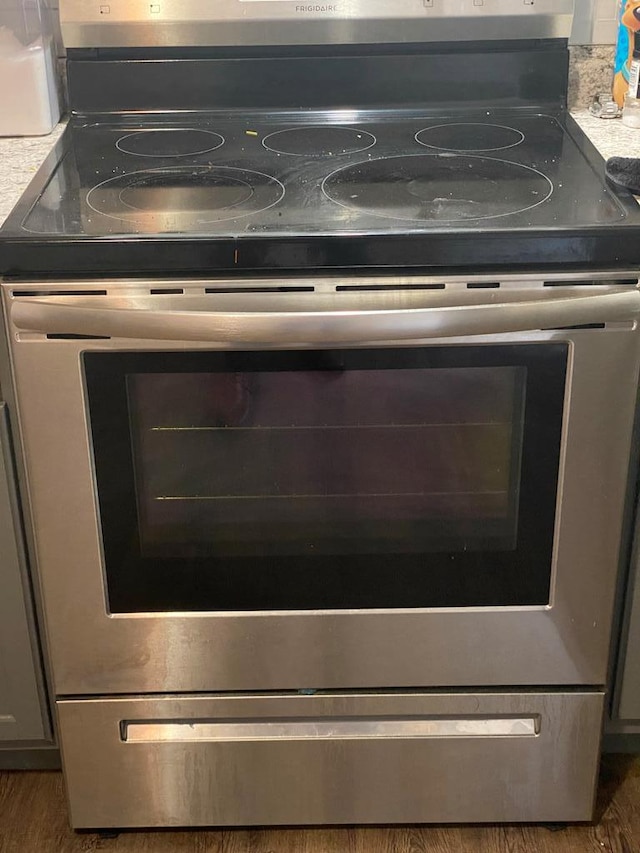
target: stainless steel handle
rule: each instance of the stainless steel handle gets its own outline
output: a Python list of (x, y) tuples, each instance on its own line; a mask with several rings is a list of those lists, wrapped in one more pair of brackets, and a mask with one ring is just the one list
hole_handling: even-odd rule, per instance
[(437, 738), (536, 737), (539, 733), (539, 718), (533, 716), (518, 718), (505, 717), (489, 718), (451, 718), (379, 720), (354, 719), (300, 721), (282, 720), (251, 722), (181, 721), (177, 722), (128, 722), (124, 724), (124, 741), (131, 743), (170, 742), (199, 742), (285, 741), (298, 740), (351, 740), (389, 738), (398, 739)]
[(11, 308), (11, 320), (18, 329), (51, 334), (73, 334), (162, 341), (192, 341), (242, 345), (357, 345), (362, 343), (497, 334), (588, 324), (634, 320), (640, 313), (640, 290), (624, 286), (585, 293), (585, 288), (573, 293), (570, 288), (541, 288), (537, 291), (498, 293), (499, 301), (475, 291), (457, 294), (399, 294), (377, 293), (339, 294), (299, 294), (294, 301), (274, 294), (268, 299), (242, 298), (237, 296), (180, 297), (176, 299), (145, 297), (115, 298), (107, 297), (15, 298)]

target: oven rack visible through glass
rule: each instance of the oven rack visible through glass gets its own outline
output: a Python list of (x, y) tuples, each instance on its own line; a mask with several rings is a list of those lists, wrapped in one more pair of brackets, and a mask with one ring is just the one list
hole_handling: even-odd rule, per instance
[(107, 592), (111, 612), (208, 610), (221, 611), (431, 607), (547, 604), (550, 593), (553, 536), (568, 345), (564, 344), (308, 351), (149, 353), (91, 352), (83, 354), (104, 548)]

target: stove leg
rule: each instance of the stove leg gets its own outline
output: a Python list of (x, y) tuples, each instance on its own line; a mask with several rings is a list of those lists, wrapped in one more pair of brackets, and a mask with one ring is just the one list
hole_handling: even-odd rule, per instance
[(560, 832), (564, 831), (568, 829), (568, 824), (564, 823), (551, 823), (547, 824), (542, 824), (543, 828), (544, 828), (553, 833)]
[(120, 830), (105, 829), (107, 830), (78, 829), (74, 831), (78, 835), (95, 835), (100, 840), (114, 840), (118, 838), (120, 834)]

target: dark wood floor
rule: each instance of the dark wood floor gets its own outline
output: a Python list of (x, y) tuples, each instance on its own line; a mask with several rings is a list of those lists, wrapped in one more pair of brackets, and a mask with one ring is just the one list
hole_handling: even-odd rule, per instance
[(57, 772), (0, 772), (0, 853), (76, 853), (94, 851), (113, 853), (238, 853), (526, 853), (640, 853), (640, 758), (620, 755), (605, 757), (602, 769), (597, 822), (594, 826), (574, 826), (554, 831), (540, 826), (436, 827), (232, 831), (209, 831), (124, 833), (113, 839), (91, 834), (75, 834), (68, 828), (61, 774)]

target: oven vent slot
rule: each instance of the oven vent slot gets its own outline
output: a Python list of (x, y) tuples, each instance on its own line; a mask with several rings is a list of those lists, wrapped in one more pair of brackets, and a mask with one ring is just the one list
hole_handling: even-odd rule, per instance
[(222, 294), (255, 293), (298, 293), (315, 292), (315, 286), (238, 286), (236, 287), (205, 288), (205, 294)]
[(96, 296), (108, 296), (107, 290), (29, 290), (25, 291), (19, 290), (12, 290), (12, 297), (29, 298), (55, 297)]
[(184, 294), (184, 288), (151, 288), (149, 292), (152, 295), (180, 295)]
[(559, 327), (545, 328), (541, 331), (561, 331), (584, 330), (599, 330), (606, 329), (607, 325), (604, 323), (592, 323), (590, 324), (582, 324)]
[(429, 283), (425, 284), (406, 284), (386, 285), (382, 284), (378, 285), (336, 285), (336, 292), (355, 292), (359, 291), (363, 292), (372, 291), (417, 291), (440, 290), (444, 290), (446, 286), (444, 283)]
[(91, 335), (73, 334), (51, 333), (46, 335), (47, 340), (111, 340), (110, 336)]
[(469, 289), (497, 289), (501, 287), (501, 282), (468, 282), (466, 286)]
[(572, 280), (568, 281), (567, 280), (547, 281), (543, 282), (545, 287), (574, 287), (597, 286), (638, 286), (638, 279), (621, 278), (621, 279), (612, 278), (610, 279), (604, 279), (600, 280), (596, 279)]

